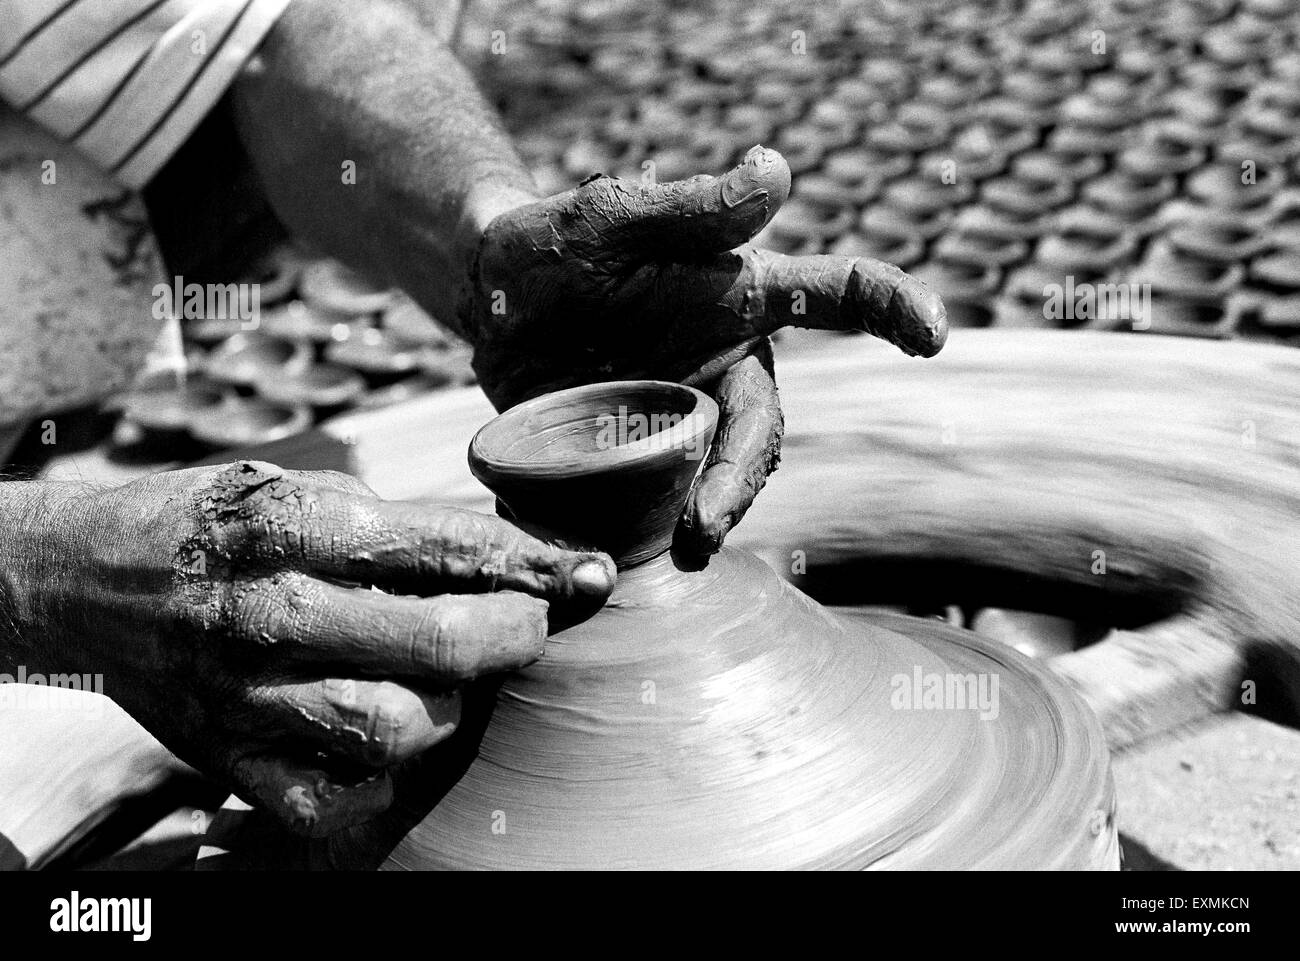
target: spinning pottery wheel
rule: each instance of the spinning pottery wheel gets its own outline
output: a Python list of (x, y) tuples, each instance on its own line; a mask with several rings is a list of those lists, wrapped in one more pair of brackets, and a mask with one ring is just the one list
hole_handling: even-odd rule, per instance
[(621, 567), (614, 595), (596, 616), (553, 633), (543, 658), (529, 668), (467, 691), (463, 724), (454, 737), (394, 774), (396, 801), (388, 813), (367, 825), (289, 853), (260, 852), (280, 866), (304, 857), (313, 866), (421, 869), (514, 868), (1117, 868), (1113, 794), (1102, 730), (1083, 703), (1045, 669), (1011, 650), (918, 618), (834, 617), (749, 553), (727, 547), (703, 566), (688, 566), (670, 551), (671, 533), (718, 418), (714, 401), (688, 387), (645, 381), (595, 385), (547, 395), (509, 410), (478, 433), (470, 449), (471, 468), (516, 519), (607, 550)]

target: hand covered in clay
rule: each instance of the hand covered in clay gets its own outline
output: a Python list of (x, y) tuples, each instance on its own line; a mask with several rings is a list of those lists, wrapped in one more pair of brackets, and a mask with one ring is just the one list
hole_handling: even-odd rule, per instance
[(44, 543), (48, 566), (24, 608), (69, 662), (104, 664), (105, 692), (182, 758), (305, 834), (321, 835), (368, 818), (389, 806), (392, 788), (385, 768), (448, 738), (460, 720), (458, 685), (478, 676), (522, 667), (540, 656), (547, 633), (548, 602), (594, 610), (614, 585), (614, 565), (606, 555), (573, 553), (548, 546), (493, 516), (379, 500), (364, 484), (343, 474), (287, 471), (258, 461), (156, 474), (124, 487), (79, 495), (63, 506)]
[(722, 413), (716, 439), (678, 527), (678, 546), (699, 554), (715, 553), (777, 466), (783, 427), (768, 336), (784, 326), (865, 331), (895, 344), (909, 355), (932, 356), (945, 344), (948, 323), (939, 297), (896, 267), (873, 260), (831, 256), (791, 257), (743, 245), (770, 221), (790, 191), (790, 172), (779, 153), (756, 146), (738, 167), (722, 177), (701, 176), (658, 186), (597, 176), (571, 191), (501, 213), (487, 226), (471, 270), (470, 291), (462, 303), (460, 323), (475, 345), (474, 369), (498, 410), (546, 391), (604, 380), (644, 378), (675, 380), (714, 392)]

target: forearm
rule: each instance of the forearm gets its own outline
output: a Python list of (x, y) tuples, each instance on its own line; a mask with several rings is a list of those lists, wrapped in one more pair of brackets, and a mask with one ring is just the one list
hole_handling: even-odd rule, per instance
[(31, 671), (46, 672), (85, 670), (95, 666), (76, 663), (53, 620), (59, 605), (60, 588), (76, 567), (78, 559), (68, 555), (67, 540), (56, 533), (63, 528), (79, 494), (85, 490), (80, 485), (16, 482), (0, 483), (0, 672), (13, 674), (17, 666), (24, 663)]
[(492, 111), (447, 47), (402, 3), (391, 0), (295, 0), (232, 90), (236, 122), (274, 207), (297, 235), (376, 278), (400, 286), (447, 324), (456, 324), (455, 306), (472, 254), (484, 227), (498, 214), (538, 197), (535, 186)]

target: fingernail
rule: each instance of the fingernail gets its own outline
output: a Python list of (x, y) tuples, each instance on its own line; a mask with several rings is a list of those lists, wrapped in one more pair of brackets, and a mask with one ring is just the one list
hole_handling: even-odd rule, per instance
[(776, 152), (758, 145), (749, 150), (740, 164), (725, 177), (722, 187), (722, 198), (727, 207), (732, 208), (749, 200), (766, 195), (771, 171), (780, 156)]
[(694, 507), (694, 529), (698, 550), (703, 554), (711, 555), (719, 551), (726, 536), (734, 524), (732, 512), (719, 506), (718, 502), (722, 498), (709, 496), (711, 492), (707, 491), (698, 495)]
[(945, 310), (941, 298), (918, 279), (908, 276), (899, 285), (891, 299), (889, 308), (893, 313), (891, 320), (901, 336), (899, 345), (910, 353), (924, 357), (932, 357), (940, 351), (946, 342), (948, 327)]
[(594, 558), (578, 564), (572, 573), (571, 578), (575, 592), (589, 596), (602, 597), (609, 594), (613, 587), (616, 575), (613, 563)]

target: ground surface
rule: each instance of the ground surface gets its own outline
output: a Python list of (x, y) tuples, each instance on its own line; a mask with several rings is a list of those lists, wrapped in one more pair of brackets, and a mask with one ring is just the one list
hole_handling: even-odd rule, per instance
[(1241, 870), (1300, 870), (1300, 732), (1248, 716), (1233, 713), (1116, 755), (1113, 769), (1119, 801), (1118, 821), (1127, 858), (1126, 869)]

